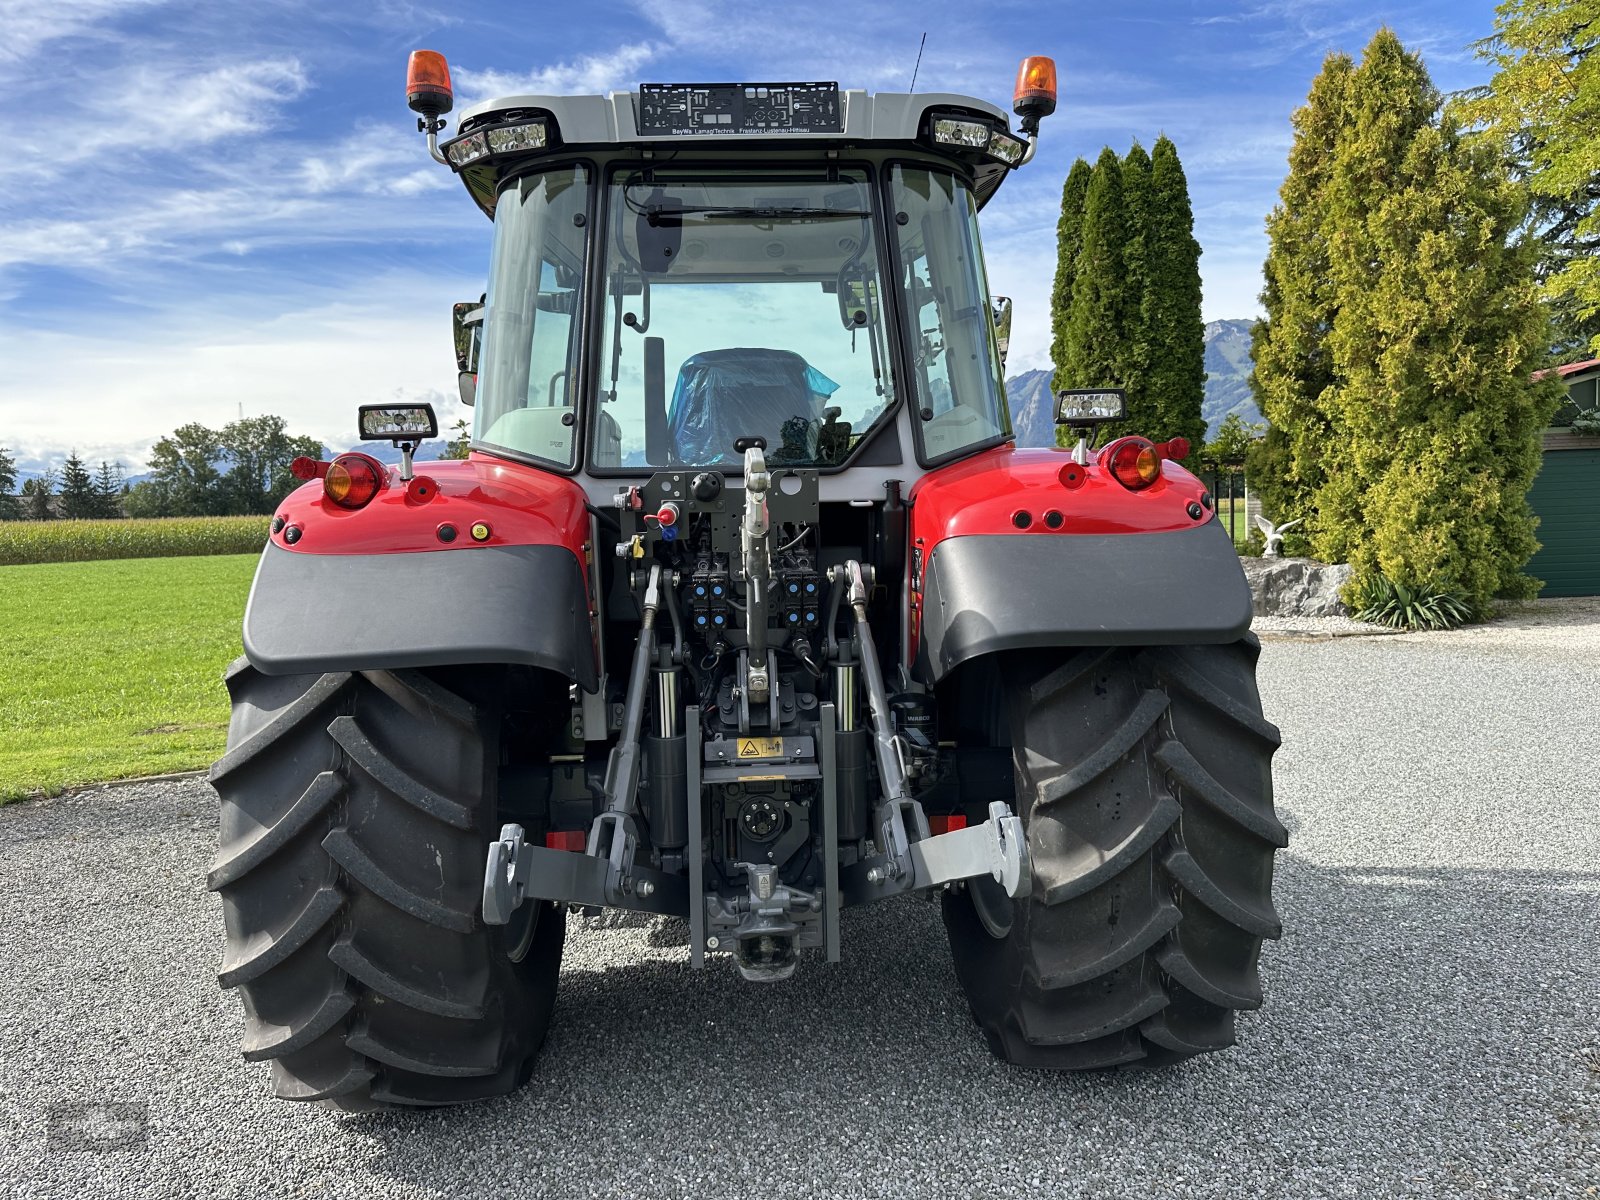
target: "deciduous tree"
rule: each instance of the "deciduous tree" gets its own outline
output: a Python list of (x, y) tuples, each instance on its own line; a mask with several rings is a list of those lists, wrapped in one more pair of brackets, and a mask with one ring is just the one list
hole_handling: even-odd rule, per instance
[(227, 511), (234, 514), (270, 513), (279, 501), (300, 482), (289, 473), (289, 464), (298, 456), (321, 457), (322, 445), (315, 439), (288, 435), (284, 418), (273, 414), (230, 422), (217, 436), (217, 444), (230, 465), (223, 481)]
[(1555, 346), (1569, 357), (1586, 351), (1600, 356), (1600, 137), (1600, 55), (1600, 0), (1507, 0), (1496, 8), (1495, 32), (1476, 46), (1480, 57), (1494, 64), (1496, 72), (1488, 85), (1469, 94), (1460, 108), (1463, 120), (1480, 124), (1505, 152), (1534, 197), (1529, 222), (1540, 242), (1539, 271), (1557, 316)]
[(223, 455), (218, 432), (198, 423), (188, 423), (156, 442), (150, 453), (151, 485), (134, 507), (143, 515), (224, 515), (228, 510), (228, 498), (219, 465)]

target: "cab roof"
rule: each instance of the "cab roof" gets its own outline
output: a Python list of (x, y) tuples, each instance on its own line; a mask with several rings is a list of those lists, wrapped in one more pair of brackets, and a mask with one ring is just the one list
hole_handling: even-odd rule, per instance
[[(549, 117), (558, 131), (561, 149), (650, 148), (717, 152), (746, 147), (767, 152), (804, 147), (863, 151), (907, 146), (964, 163), (973, 172), (975, 193), (980, 208), (995, 194), (1010, 168), (992, 160), (981, 162), (926, 141), (927, 115), (933, 110), (978, 116), (1009, 132), (1009, 122), (1005, 111), (982, 99), (951, 93), (877, 93), (839, 89), (837, 127), (823, 131), (777, 130), (705, 132), (641, 132), (641, 91), (617, 91), (604, 95), (513, 95), (485, 101), (462, 110), (458, 125), (458, 136), (511, 117), (538, 114)], [(493, 215), (495, 180), (469, 165), (458, 170), (472, 197), (487, 214)], [(835, 87), (831, 85), (782, 85), (752, 84), (739, 87)], [(676, 85), (680, 87), (722, 88), (734, 85)]]

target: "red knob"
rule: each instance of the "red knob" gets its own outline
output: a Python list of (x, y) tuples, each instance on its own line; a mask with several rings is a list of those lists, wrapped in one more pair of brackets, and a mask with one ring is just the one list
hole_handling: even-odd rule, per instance
[(669, 527), (675, 524), (678, 518), (679, 512), (678, 506), (672, 503), (662, 504), (655, 517), (662, 527)]

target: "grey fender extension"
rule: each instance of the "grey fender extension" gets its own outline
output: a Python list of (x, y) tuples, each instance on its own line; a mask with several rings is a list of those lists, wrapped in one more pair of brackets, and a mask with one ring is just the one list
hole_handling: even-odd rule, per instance
[(267, 675), (488, 663), (524, 664), (555, 670), (591, 692), (598, 687), (586, 590), (579, 563), (568, 548), (553, 545), (472, 547), (413, 553), (313, 555), (268, 544), (258, 568), (244, 619), (243, 644), (251, 664)]
[(1248, 631), (1252, 614), (1251, 595), (1234, 548), (1220, 522), (1214, 519), (1190, 529), (1155, 533), (1098, 535), (1029, 533), (961, 536), (938, 542), (930, 557), (924, 587), (917, 673), (924, 683), (935, 683), (967, 660), (1000, 651), (1060, 646), (1117, 646), (1233, 643)]

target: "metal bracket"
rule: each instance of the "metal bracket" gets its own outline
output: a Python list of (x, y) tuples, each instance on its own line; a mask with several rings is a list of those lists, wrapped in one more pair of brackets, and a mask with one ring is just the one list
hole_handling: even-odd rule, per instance
[(902, 800), (900, 808), (914, 813), (913, 821), (922, 835), (909, 842), (902, 861), (892, 851), (893, 839), (906, 836), (904, 812), (885, 811), (888, 801), (878, 807), (880, 833), (889, 843), (886, 854), (860, 862), (845, 873), (842, 893), (849, 903), (858, 904), (988, 874), (1013, 897), (1021, 895), (1031, 886), (1031, 869), (1022, 822), (1003, 801), (990, 803), (990, 819), (978, 825), (930, 837), (920, 805)]
[(987, 822), (914, 842), (910, 848), (910, 856), (915, 865), (918, 887), (929, 887), (988, 874), (1013, 898), (1023, 895), (1031, 883), (1031, 872), (1022, 822), (1004, 802), (995, 801), (989, 805), (990, 818)]
[(683, 877), (636, 866), (616, 887), (611, 886), (611, 861), (589, 854), (558, 850), (527, 844), (524, 828), (516, 824), (503, 825), (500, 839), (490, 845), (487, 857), (483, 898), (484, 923), (503, 926), (519, 906), (529, 899), (559, 901), (581, 906), (616, 907), (687, 917), (688, 892)]

